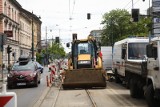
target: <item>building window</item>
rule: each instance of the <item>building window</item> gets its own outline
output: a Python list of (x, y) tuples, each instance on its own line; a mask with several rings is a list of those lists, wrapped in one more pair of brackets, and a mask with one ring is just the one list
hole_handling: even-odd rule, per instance
[(4, 6), (4, 14), (7, 15), (7, 5), (5, 1)]
[(3, 29), (7, 30), (7, 23), (5, 23), (5, 28)]
[(20, 50), (20, 55), (22, 55), (23, 54), (23, 50)]
[(15, 22), (16, 20), (16, 9), (15, 11)]
[(11, 17), (10, 14), (11, 16), (11, 9), (9, 5), (8, 10), (8, 16)]
[(17, 33), (15, 28), (15, 40), (18, 41), (17, 38)]
[(12, 18), (14, 21), (14, 9), (12, 7)]

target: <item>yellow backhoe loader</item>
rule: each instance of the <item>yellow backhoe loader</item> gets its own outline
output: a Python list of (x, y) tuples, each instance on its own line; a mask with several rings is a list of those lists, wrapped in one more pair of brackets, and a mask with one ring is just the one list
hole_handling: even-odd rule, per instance
[[(88, 38), (86, 39), (77, 40), (77, 34), (73, 34), (73, 39), (71, 49), (71, 53), (69, 58), (68, 59), (68, 68), (63, 74), (63, 80), (62, 85), (64, 89), (69, 88), (91, 88), (102, 87), (102, 88), (106, 87), (106, 80), (105, 76), (106, 74), (102, 66), (102, 60), (98, 53), (98, 48), (100, 48), (97, 44), (93, 36), (88, 36)], [(68, 43), (66, 47), (70, 47)]]

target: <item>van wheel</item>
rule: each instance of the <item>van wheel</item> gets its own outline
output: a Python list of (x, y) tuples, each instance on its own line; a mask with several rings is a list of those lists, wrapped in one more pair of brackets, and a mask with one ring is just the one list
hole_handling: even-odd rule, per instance
[(146, 89), (145, 94), (145, 98), (147, 102), (147, 103), (149, 106), (150, 107), (158, 107), (158, 100), (157, 102), (154, 98), (154, 92), (153, 85), (151, 83)]

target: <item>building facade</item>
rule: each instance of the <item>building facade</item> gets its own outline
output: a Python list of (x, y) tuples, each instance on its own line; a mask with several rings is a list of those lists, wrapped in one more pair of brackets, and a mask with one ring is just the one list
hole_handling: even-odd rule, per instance
[[(31, 54), (32, 42), (32, 36), (33, 36), (34, 44), (34, 48), (36, 48), (37, 43), (40, 39), (41, 41), (41, 23), (40, 18), (35, 15), (32, 13), (22, 8), (22, 6), (15, 0), (0, 0), (0, 33), (5, 33), (5, 31), (11, 31), (12, 33), (11, 37), (7, 36), (6, 43), (7, 44), (3, 45), (3, 51), (0, 51), (0, 65), (5, 64), (7, 67), (8, 65), (8, 59), (7, 48), (8, 44), (11, 48), (12, 46), (12, 51), (10, 54), (10, 64), (12, 64), (16, 61), (17, 61), (20, 55), (27, 54), (27, 55)], [(32, 34), (32, 29), (34, 29), (33, 31), (33, 35)], [(33, 25), (32, 23), (33, 21)], [(0, 36), (2, 36), (1, 34)]]
[(20, 55), (29, 55), (29, 54), (31, 50), (32, 35), (32, 31), (31, 26), (32, 22), (29, 16), (22, 12), (20, 14), (20, 30), (19, 37), (20, 37), (19, 41), (20, 51)]

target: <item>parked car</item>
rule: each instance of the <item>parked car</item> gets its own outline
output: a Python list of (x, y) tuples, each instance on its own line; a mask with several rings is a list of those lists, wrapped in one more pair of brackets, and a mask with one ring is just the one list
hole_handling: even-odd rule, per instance
[(32, 85), (36, 87), (38, 87), (38, 85), (40, 82), (40, 78), (41, 72), (40, 74), (40, 69), (38, 69), (38, 67), (35, 61), (29, 60), (24, 60), (26, 61), (22, 60), (24, 61), (20, 61), (16, 63), (12, 66), (11, 70), (7, 77), (7, 84), (8, 88), (12, 88), (16, 86), (21, 86)]
[(43, 71), (44, 67), (38, 62), (36, 62), (36, 63), (38, 67), (39, 70), (40, 68), (40, 72), (43, 73)]

